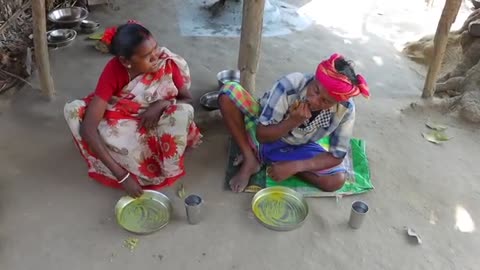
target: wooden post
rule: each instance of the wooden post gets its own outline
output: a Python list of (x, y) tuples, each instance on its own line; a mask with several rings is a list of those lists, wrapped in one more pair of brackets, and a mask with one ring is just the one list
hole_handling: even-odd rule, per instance
[(242, 26), (241, 31), (240, 46), (238, 62), (238, 67), (241, 73), (241, 85), (248, 91), (252, 93), (255, 92), (255, 80), (259, 62), (263, 23), (265, 0), (243, 0)]
[(451, 26), (455, 20), (462, 2), (462, 0), (446, 0), (437, 28), (434, 39), (434, 48), (433, 55), (428, 71), (422, 95), (423, 98), (430, 98), (434, 95), (435, 91), (435, 87), (437, 78), (437, 74), (441, 67), (442, 62), (446, 48), (449, 34)]
[(50, 67), (48, 49), (47, 41), (46, 36), (46, 17), (45, 0), (33, 0), (32, 3), (33, 29), (34, 48), (35, 54), (36, 64), (38, 68), (39, 79), (42, 91), (50, 98), (54, 97), (55, 92), (53, 82), (50, 71)]

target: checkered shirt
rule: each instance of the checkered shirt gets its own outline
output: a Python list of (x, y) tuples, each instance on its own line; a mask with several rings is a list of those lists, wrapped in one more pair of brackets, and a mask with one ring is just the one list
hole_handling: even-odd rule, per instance
[[(286, 136), (282, 139), (286, 142), (294, 145), (303, 144), (312, 141), (316, 141), (326, 136), (330, 136), (330, 147), (329, 151), (337, 158), (344, 158), (350, 146), (350, 139), (352, 134), (355, 117), (355, 106), (353, 100), (349, 100), (338, 104), (329, 110), (325, 110), (319, 113), (315, 119), (305, 124), (305, 128), (297, 128), (293, 130)], [(270, 91), (266, 92), (264, 96), (259, 101), (262, 110), (257, 121), (259, 124), (266, 125), (278, 124), (287, 117), (289, 108), (293, 105), (296, 100), (301, 100), (306, 94), (306, 85), (313, 79), (313, 75), (309, 75), (301, 73), (291, 73), (278, 80)]]

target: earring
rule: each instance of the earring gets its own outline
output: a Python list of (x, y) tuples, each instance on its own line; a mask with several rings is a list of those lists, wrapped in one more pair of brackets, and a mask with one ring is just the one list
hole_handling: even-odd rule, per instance
[(127, 68), (130, 69), (131, 67), (130, 63), (128, 66), (127, 64)]

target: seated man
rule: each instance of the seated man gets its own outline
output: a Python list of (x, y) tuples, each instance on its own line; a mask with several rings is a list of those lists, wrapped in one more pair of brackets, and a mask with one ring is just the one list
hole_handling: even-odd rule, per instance
[[(361, 75), (356, 75), (351, 65), (341, 55), (335, 54), (319, 64), (315, 75), (308, 75), (300, 73), (292, 73), (280, 79), (258, 102), (237, 83), (232, 82), (226, 83), (220, 91), (219, 104), (226, 125), (242, 153), (243, 162), (239, 171), (230, 181), (231, 191), (240, 192), (245, 189), (251, 176), (259, 171), (261, 163), (267, 164), (267, 174), (276, 181), (281, 181), (295, 175), (325, 191), (334, 191), (340, 189), (345, 181), (345, 169), (342, 162), (348, 151), (355, 117), (355, 107), (352, 97), (361, 94), (366, 97), (370, 95), (366, 82)], [(330, 148), (328, 152), (316, 143), (319, 139), (330, 135)], [(256, 140), (251, 137), (246, 127), (256, 124)]]

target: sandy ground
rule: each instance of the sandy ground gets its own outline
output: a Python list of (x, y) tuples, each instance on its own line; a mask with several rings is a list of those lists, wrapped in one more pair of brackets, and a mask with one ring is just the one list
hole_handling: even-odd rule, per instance
[[(229, 269), (432, 269), (478, 269), (480, 237), (474, 226), (480, 222), (480, 183), (478, 128), (459, 123), (442, 114), (425, 111), (409, 105), (419, 99), (423, 79), (394, 48), (392, 42), (377, 33), (365, 30), (362, 34), (365, 38), (346, 38), (320, 25), (316, 25), (303, 32), (285, 36), (265, 39), (258, 81), (259, 94), (281, 75), (293, 71), (312, 71), (319, 60), (338, 50), (356, 61), (357, 70), (365, 75), (371, 85), (372, 97), (369, 101), (358, 99), (355, 135), (366, 140), (375, 190), (364, 195), (337, 199), (309, 199), (310, 216), (302, 228), (284, 233), (269, 231), (254, 220), (249, 210), (251, 195), (232, 193), (223, 189), (226, 148), (226, 134), (220, 124), (212, 124), (205, 131), (205, 143), (187, 158), (188, 175), (182, 180), (188, 192), (200, 193), (206, 200), (205, 219), (200, 225), (187, 225), (182, 203), (174, 194), (174, 189), (165, 190), (173, 200), (175, 217), (171, 224), (155, 234), (139, 237), (140, 243), (133, 253), (122, 247), (123, 240), (131, 235), (118, 227), (113, 217), (113, 206), (123, 192), (106, 188), (88, 180), (84, 163), (73, 144), (62, 114), (64, 101), (84, 96), (92, 90), (108, 56), (102, 56), (80, 37), (73, 46), (50, 52), (56, 88), (59, 93), (55, 101), (47, 103), (28, 87), (13, 95), (3, 96), (0, 108), (0, 269), (105, 269)], [(190, 63), (193, 79), (193, 91), (196, 97), (216, 87), (215, 73), (220, 70), (235, 66), (238, 48), (238, 38), (193, 38), (178, 36), (174, 1), (122, 0), (118, 12), (99, 8), (90, 16), (106, 25), (121, 23), (131, 17), (145, 23), (163, 44), (185, 57)], [(420, 137), (428, 118), (439, 120), (449, 126), (448, 132), (455, 138), (441, 146), (430, 144)], [(372, 208), (364, 225), (359, 231), (352, 231), (346, 226), (351, 202), (357, 199), (366, 200)], [(403, 226), (411, 226), (423, 237), (424, 245), (416, 246), (407, 242)], [(343, 16), (345, 11), (339, 7), (331, 10)]]

